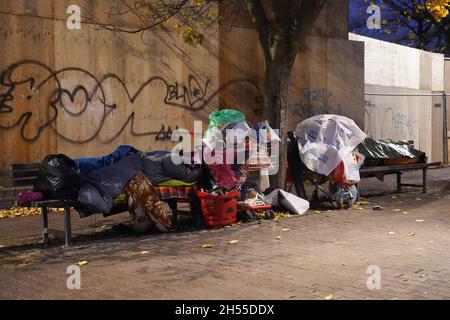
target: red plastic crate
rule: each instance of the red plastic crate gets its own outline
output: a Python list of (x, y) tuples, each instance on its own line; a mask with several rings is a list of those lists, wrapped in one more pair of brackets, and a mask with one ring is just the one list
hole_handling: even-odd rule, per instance
[(212, 195), (208, 193), (204, 192), (197, 192), (197, 195), (201, 202), (202, 213), (204, 218), (205, 224), (210, 227), (214, 228), (218, 228), (226, 226), (235, 223), (237, 214), (237, 201), (240, 195), (240, 191), (233, 190), (224, 195)]

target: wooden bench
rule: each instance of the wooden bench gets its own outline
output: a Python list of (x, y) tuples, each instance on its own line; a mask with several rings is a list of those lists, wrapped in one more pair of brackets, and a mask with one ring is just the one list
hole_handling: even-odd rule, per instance
[[(32, 202), (29, 206), (41, 209), (43, 229), (42, 236), (44, 244), (48, 239), (48, 209), (64, 208), (65, 246), (69, 246), (72, 242), (71, 206), (64, 202), (56, 199), (45, 199), (47, 200)], [(32, 188), (37, 178), (37, 176), (41, 163), (19, 163), (10, 165), (11, 176), (12, 176), (13, 187), (27, 187)], [(161, 200), (167, 202), (172, 212), (172, 225), (175, 225), (177, 221), (178, 213), (183, 214), (187, 212), (178, 210), (178, 203), (189, 203), (191, 210), (191, 215), (193, 212), (198, 224), (201, 217), (199, 204), (195, 201), (184, 199), (175, 199)], [(125, 204), (115, 205), (107, 215), (108, 216), (128, 211), (128, 206)]]
[[(401, 193), (402, 186), (415, 187), (421, 187), (424, 194), (428, 193), (427, 192), (427, 173), (429, 168), (435, 167), (439, 167), (441, 164), (441, 162), (434, 162), (430, 163), (403, 164), (393, 165), (388, 165), (369, 167), (362, 167), (360, 170), (360, 174), (361, 178), (377, 177), (377, 174), (390, 175), (394, 174), (397, 175), (397, 192)], [(405, 184), (401, 182), (403, 172), (408, 171), (414, 171), (416, 170), (422, 170), (422, 184)]]

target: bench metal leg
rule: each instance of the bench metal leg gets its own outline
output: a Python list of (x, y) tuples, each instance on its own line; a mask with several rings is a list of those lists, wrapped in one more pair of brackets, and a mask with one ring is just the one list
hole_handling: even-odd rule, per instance
[(65, 234), (65, 245), (68, 246), (70, 245), (72, 241), (71, 228), (71, 222), (70, 207), (65, 207), (64, 210), (64, 216)]
[(398, 172), (397, 175), (397, 193), (401, 193), (402, 185), (401, 180), (402, 176), (402, 172)]
[(170, 208), (172, 212), (172, 216), (171, 221), (172, 226), (176, 225), (178, 218), (178, 211), (177, 202), (173, 200), (169, 200), (171, 201), (168, 201), (169, 208)]
[(43, 232), (42, 235), (43, 239), (43, 243), (46, 243), (48, 240), (48, 209), (47, 207), (43, 207), (41, 208), (42, 212)]
[(193, 200), (190, 205), (191, 209), (191, 211), (193, 214), (196, 221), (197, 225), (201, 225), (203, 222), (203, 216), (202, 216), (200, 200), (197, 198)]
[(426, 194), (427, 192), (427, 174), (428, 168), (424, 168), (423, 171), (423, 194)]

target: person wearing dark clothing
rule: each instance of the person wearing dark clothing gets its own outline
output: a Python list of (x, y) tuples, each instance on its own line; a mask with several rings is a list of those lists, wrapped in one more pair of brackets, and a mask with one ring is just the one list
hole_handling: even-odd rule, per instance
[(94, 213), (102, 213), (107, 214), (112, 208), (114, 199), (122, 193), (125, 187), (139, 172), (143, 172), (148, 178), (152, 185), (156, 185), (169, 180), (179, 180), (188, 183), (194, 183), (200, 179), (202, 172), (201, 166), (193, 168), (188, 165), (174, 163), (170, 154), (162, 156), (146, 157), (141, 154), (135, 154), (127, 157), (112, 165), (101, 168), (90, 173), (86, 177), (82, 177), (80, 190), (78, 196), (78, 200), (86, 211)]

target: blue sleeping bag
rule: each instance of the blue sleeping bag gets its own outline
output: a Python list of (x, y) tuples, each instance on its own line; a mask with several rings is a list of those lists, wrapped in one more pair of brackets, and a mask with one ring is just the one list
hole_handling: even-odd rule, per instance
[(129, 145), (121, 145), (114, 151), (108, 155), (102, 157), (80, 158), (74, 160), (79, 169), (82, 176), (86, 176), (92, 172), (101, 168), (112, 165), (129, 156), (134, 155), (140, 152), (140, 151)]
[(124, 188), (128, 183), (143, 167), (143, 159), (139, 153), (125, 158), (113, 165), (96, 170), (81, 179), (81, 185), (78, 196), (78, 200), (81, 205), (82, 211), (86, 212), (106, 214), (110, 212), (113, 206), (113, 200), (122, 193)]

